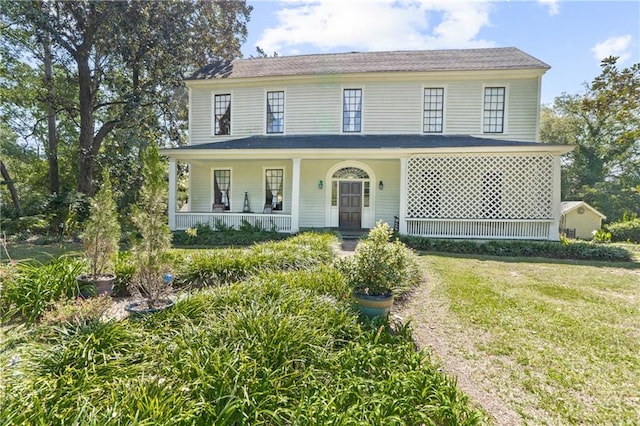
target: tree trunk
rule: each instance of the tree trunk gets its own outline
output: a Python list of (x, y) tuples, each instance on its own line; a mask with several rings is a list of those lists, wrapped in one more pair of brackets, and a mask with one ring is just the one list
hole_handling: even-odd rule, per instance
[(10, 192), (14, 206), (15, 206), (18, 216), (22, 216), (23, 213), (20, 202), (14, 183), (12, 181), (4, 163), (0, 159), (0, 172)]
[(84, 51), (79, 51), (76, 56), (78, 68), (79, 91), (80, 121), (79, 162), (78, 191), (90, 196), (94, 195), (93, 179), (94, 175), (95, 160), (93, 147), (94, 131), (94, 116), (93, 112), (94, 102), (94, 97), (92, 79), (89, 63), (88, 52)]
[(51, 194), (56, 194), (60, 192), (59, 175), (59, 169), (58, 158), (56, 124), (56, 112), (54, 106), (54, 89), (53, 84), (52, 55), (49, 35), (47, 34), (42, 42), (44, 53), (45, 84), (47, 91), (47, 112), (48, 134), (48, 145), (47, 154), (49, 170), (49, 188)]

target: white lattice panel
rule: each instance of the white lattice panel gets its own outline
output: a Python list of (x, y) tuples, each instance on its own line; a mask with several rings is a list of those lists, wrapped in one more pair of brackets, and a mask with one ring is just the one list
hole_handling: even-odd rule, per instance
[(551, 155), (505, 155), (467, 156), (441, 156), (413, 157), (408, 160), (408, 179), (407, 218), (458, 219), (552, 219), (553, 159)]

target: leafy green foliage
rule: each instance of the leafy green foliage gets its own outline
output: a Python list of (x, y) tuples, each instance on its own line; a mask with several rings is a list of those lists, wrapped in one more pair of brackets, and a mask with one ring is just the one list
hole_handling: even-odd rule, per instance
[(347, 281), (352, 288), (363, 293), (373, 295), (381, 295), (386, 294), (393, 290), (397, 293), (405, 292), (416, 284), (421, 278), (415, 254), (398, 239), (391, 241), (394, 232), (387, 223), (378, 222), (365, 238), (358, 243), (353, 256), (342, 258), (336, 263), (339, 269), (345, 276)]
[(111, 184), (107, 171), (103, 172), (103, 181), (102, 186), (95, 197), (90, 200), (90, 214), (89, 219), (85, 222), (82, 236), (85, 253), (90, 262), (91, 272), (93, 278), (98, 278), (98, 276), (105, 274), (112, 267), (114, 259), (119, 250), (120, 234), (120, 225), (119, 225), (115, 202), (113, 196)]
[(5, 319), (18, 315), (27, 322), (31, 323), (37, 320), (45, 311), (50, 303), (65, 298), (73, 298), (78, 295), (78, 289), (76, 278), (85, 266), (83, 262), (71, 257), (62, 256), (54, 259), (45, 264), (38, 262), (19, 263), (12, 265), (12, 269), (2, 281), (2, 291), (0, 295), (0, 308)]
[(327, 296), (325, 289), (342, 292), (345, 280), (326, 266), (316, 271), (269, 273), (246, 282), (207, 290), (179, 300), (173, 309), (142, 320), (98, 323), (49, 331), (48, 339), (19, 341), (13, 338), (13, 353), (21, 352), (24, 359), (12, 367), (2, 367), (9, 373), (19, 369), (21, 375), (7, 374), (0, 403), (0, 415), (8, 424), (78, 420), (87, 425), (109, 424), (114, 421), (142, 424), (444, 424), (475, 425), (484, 421), (484, 417), (424, 353), (416, 353), (410, 328), (383, 322), (362, 326), (346, 301)]
[(165, 180), (165, 171), (156, 146), (152, 145), (147, 151), (143, 161), (143, 178), (144, 182), (140, 192), (140, 200), (134, 211), (132, 219), (139, 233), (139, 238), (135, 240), (132, 251), (136, 269), (129, 289), (131, 293), (146, 298), (151, 306), (170, 290), (170, 284), (165, 281), (163, 276), (169, 270), (169, 259), (168, 252), (171, 247), (171, 233), (166, 219), (167, 205), (167, 186)]
[(199, 252), (193, 255), (187, 255), (179, 263), (176, 275), (176, 285), (194, 287), (217, 286), (239, 281), (261, 272), (270, 271), (283, 271), (300, 270), (330, 263), (334, 257), (337, 238), (330, 234), (303, 233), (284, 241), (260, 243), (245, 249), (237, 249), (215, 250)]
[(612, 223), (606, 226), (606, 229), (610, 232), (612, 241), (623, 242), (630, 242), (640, 244), (640, 218), (636, 218), (636, 219)]
[(244, 246), (253, 244), (259, 242), (281, 240), (289, 238), (289, 234), (263, 230), (261, 227), (254, 226), (244, 221), (243, 226), (239, 229), (225, 227), (220, 224), (214, 229), (207, 225), (199, 224), (195, 228), (190, 228), (184, 231), (175, 231), (173, 234), (173, 246), (201, 247), (224, 246)]
[(449, 253), (519, 257), (542, 257), (560, 259), (590, 260), (627, 262), (632, 260), (632, 254), (623, 248), (586, 242), (573, 241), (566, 243), (559, 242), (525, 241), (493, 241), (483, 242), (426, 238), (409, 236), (404, 236), (400, 239), (414, 249), (423, 251)]
[(586, 93), (579, 95), (563, 95), (555, 99), (553, 106), (543, 108), (541, 116), (541, 141), (551, 143), (562, 143), (576, 145), (575, 149), (565, 157), (563, 168), (562, 197), (566, 200), (584, 200), (605, 214), (609, 220), (617, 221), (626, 213), (637, 213), (640, 202), (640, 166), (637, 161), (640, 150), (640, 62), (621, 70), (617, 68), (617, 57), (603, 59), (601, 73), (587, 87)]

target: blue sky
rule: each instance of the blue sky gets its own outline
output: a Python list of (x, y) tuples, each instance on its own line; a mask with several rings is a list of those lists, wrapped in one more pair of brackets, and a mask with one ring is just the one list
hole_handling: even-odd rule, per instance
[(600, 73), (600, 58), (610, 55), (620, 56), (619, 66), (625, 67), (640, 61), (640, 1), (564, 1), (556, 0), (502, 1), (460, 0), (315, 0), (249, 1), (254, 8), (248, 27), (248, 38), (242, 50), (245, 57), (255, 54), (255, 45), (260, 46), (269, 54), (275, 51), (281, 55), (357, 51), (400, 50), (515, 46), (549, 64), (552, 68), (543, 76), (542, 103), (550, 103), (563, 92), (573, 94), (583, 92), (583, 82), (589, 82)]

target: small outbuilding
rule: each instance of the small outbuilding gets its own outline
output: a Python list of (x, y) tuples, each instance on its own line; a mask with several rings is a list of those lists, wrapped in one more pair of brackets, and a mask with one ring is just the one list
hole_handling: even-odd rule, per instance
[(593, 236), (593, 232), (601, 229), (603, 219), (607, 217), (601, 213), (590, 205), (583, 201), (567, 201), (561, 203), (561, 218), (560, 223), (561, 233), (566, 234), (568, 238), (591, 239)]

